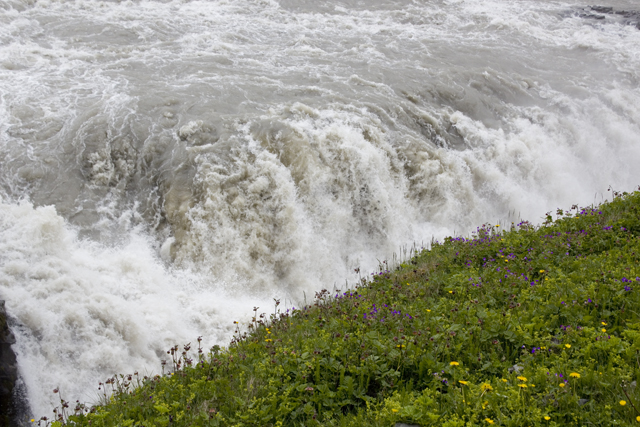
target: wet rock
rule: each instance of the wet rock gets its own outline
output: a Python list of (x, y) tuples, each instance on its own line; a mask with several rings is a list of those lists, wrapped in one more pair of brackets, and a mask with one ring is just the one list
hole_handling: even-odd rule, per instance
[(579, 9), (578, 16), (587, 19), (591, 19), (601, 21), (617, 22), (626, 25), (634, 26), (640, 30), (640, 10), (617, 10), (612, 7), (595, 5)]
[(11, 347), (15, 342), (15, 338), (8, 327), (4, 301), (0, 301), (0, 427), (16, 425), (11, 422), (17, 415), (17, 406), (14, 398), (16, 383), (18, 379), (18, 373), (16, 357)]

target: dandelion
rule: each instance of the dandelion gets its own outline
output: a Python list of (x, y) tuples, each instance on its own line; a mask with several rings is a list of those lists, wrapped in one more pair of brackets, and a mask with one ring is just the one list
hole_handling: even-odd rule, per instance
[(265, 342), (272, 342), (272, 339), (265, 339)]
[(502, 381), (502, 382), (506, 382), (505, 383), (509, 380), (503, 378)]
[(396, 413), (400, 411), (399, 410), (394, 408), (393, 407), (392, 412)]
[(517, 379), (519, 379), (521, 381), (526, 382), (527, 380), (527, 378), (523, 376), (518, 376)]
[(559, 386), (560, 387), (565, 387), (565, 384), (564, 383), (560, 383)]
[(454, 293), (452, 292), (454, 291), (449, 291), (450, 294)]
[(488, 383), (483, 383), (481, 386), (481, 390), (484, 392), (490, 391), (494, 391), (493, 390), (492, 386)]
[(607, 329), (603, 328), (600, 330), (604, 333), (607, 331), (605, 330)]
[(428, 312), (431, 312), (431, 310), (429, 309), (425, 310)]
[(458, 382), (464, 385), (466, 385), (469, 383), (466, 381), (461, 380)]
[(572, 372), (571, 374), (570, 372), (570, 377), (576, 378), (580, 378), (581, 377), (579, 373)]
[(494, 421), (488, 418), (485, 418), (485, 421), (489, 424), (494, 424)]
[(459, 363), (455, 361), (451, 361), (453, 362), (450, 362), (450, 366), (458, 366), (459, 364)]
[(544, 416), (544, 418), (546, 421), (550, 420), (550, 417), (548, 416)]
[(636, 418), (637, 422), (640, 422), (640, 416), (637, 416)]
[(545, 273), (545, 269), (544, 271), (543, 269), (538, 272), (540, 273)]
[(618, 403), (622, 406), (625, 406), (626, 405), (626, 401), (622, 400)]
[[(35, 419), (31, 419), (30, 422), (33, 422), (31, 423), (35, 422)], [(639, 416), (639, 418), (640, 418), (640, 417)]]
[(604, 326), (608, 325), (607, 324), (607, 323), (603, 321), (603, 322), (600, 323)]
[(571, 348), (571, 345), (569, 344), (565, 344), (566, 349), (567, 348)]
[(527, 388), (527, 385), (525, 384), (519, 384), (517, 385), (521, 388)]

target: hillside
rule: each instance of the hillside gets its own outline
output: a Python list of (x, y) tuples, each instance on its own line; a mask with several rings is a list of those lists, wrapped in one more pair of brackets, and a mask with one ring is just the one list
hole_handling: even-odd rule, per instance
[(354, 289), (318, 292), (312, 305), (284, 311), (276, 300), (271, 314), (262, 314), (256, 309), (252, 324), (238, 326), (236, 335), (227, 348), (200, 349), (195, 345), (170, 349), (163, 375), (144, 379), (137, 375), (118, 375), (103, 385), (106, 404), (90, 408), (62, 401), (57, 422), (41, 419), (39, 425), (144, 426), (391, 426), (399, 422), (427, 426), (501, 425), (505, 426), (640, 425), (640, 394), (636, 386), (640, 371), (640, 267), (640, 192), (628, 194), (615, 194), (614, 201), (595, 207), (560, 210), (539, 227), (526, 222), (508, 225), (484, 224), (470, 238), (450, 237), (421, 252), (391, 272), (384, 268)]

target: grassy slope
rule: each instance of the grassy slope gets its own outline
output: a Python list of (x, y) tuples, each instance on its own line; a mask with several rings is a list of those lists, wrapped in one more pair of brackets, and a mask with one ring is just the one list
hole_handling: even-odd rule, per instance
[(422, 252), (395, 271), (376, 274), (373, 280), (345, 293), (318, 292), (313, 306), (268, 316), (257, 316), (246, 335), (239, 332), (227, 349), (215, 349), (208, 355), (175, 347), (169, 356), (172, 374), (145, 379), (136, 376), (117, 376), (104, 387), (117, 391), (108, 403), (89, 412), (81, 406), (64, 408), (63, 421), (71, 425), (111, 426), (352, 425), (392, 426), (396, 422), (438, 426), (489, 425), (639, 425), (640, 390), (635, 387), (640, 371), (640, 277), (640, 193), (635, 192), (593, 209), (577, 209), (537, 228), (525, 223), (512, 226), (511, 232), (490, 224), (479, 228), (471, 239), (451, 238)]

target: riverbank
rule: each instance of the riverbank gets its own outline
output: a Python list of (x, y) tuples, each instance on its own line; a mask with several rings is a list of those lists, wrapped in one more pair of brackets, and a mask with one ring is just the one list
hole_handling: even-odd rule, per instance
[(197, 344), (170, 349), (163, 375), (149, 378), (134, 374), (116, 376), (100, 386), (106, 404), (90, 408), (61, 401), (59, 420), (67, 425), (118, 426), (196, 426), (267, 425), (390, 426), (400, 422), (425, 426), (502, 425), (506, 426), (629, 425), (640, 420), (638, 388), (640, 340), (640, 217), (640, 192), (616, 194), (613, 201), (599, 206), (558, 211), (538, 227), (525, 221), (518, 224), (484, 224), (469, 238), (451, 236), (391, 271), (384, 268), (354, 289), (318, 292), (310, 306), (283, 310), (277, 300), (270, 315), (256, 309), (252, 323), (237, 326), (235, 337), (227, 348), (199, 349)]

